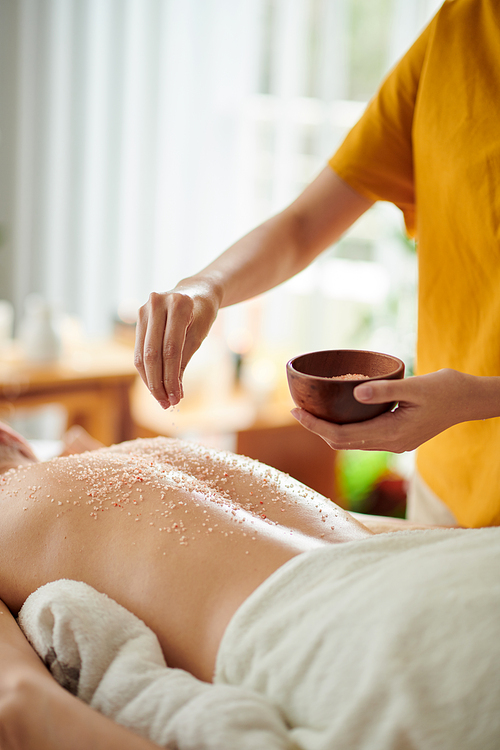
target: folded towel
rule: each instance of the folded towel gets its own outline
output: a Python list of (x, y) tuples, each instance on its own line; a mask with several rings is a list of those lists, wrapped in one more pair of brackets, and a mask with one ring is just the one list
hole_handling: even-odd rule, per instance
[(271, 703), (252, 691), (238, 687), (219, 685), (215, 686), (198, 680), (183, 670), (167, 668), (157, 637), (144, 623), (113, 600), (84, 583), (70, 580), (60, 580), (45, 585), (28, 597), (19, 614), (19, 624), (29, 641), (61, 685), (102, 713), (161, 746), (183, 750), (292, 750), (298, 747), (290, 738), (289, 731), (279, 712)]

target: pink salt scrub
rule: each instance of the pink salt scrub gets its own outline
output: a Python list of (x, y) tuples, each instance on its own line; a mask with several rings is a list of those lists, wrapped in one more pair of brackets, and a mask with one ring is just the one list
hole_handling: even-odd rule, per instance
[(331, 376), (330, 379), (343, 380), (364, 380), (369, 378), (370, 376), (359, 374), (348, 373), (343, 375), (337, 376)]

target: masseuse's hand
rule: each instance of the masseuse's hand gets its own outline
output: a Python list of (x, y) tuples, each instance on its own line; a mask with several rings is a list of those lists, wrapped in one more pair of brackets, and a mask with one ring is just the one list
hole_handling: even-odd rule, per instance
[(182, 379), (185, 367), (208, 333), (216, 317), (220, 303), (220, 295), (215, 284), (200, 282), (193, 283), (181, 282), (174, 290), (163, 293), (152, 292), (147, 303), (140, 308), (137, 325), (134, 361), (136, 367), (147, 387), (160, 404), (165, 409), (178, 403), (183, 396)]
[[(427, 375), (410, 377), (403, 380), (382, 380), (361, 384), (354, 389), (355, 398), (362, 403), (373, 404), (388, 402), (399, 402), (396, 409), (364, 422), (340, 425), (321, 420), (301, 409), (295, 409), (291, 412), (304, 427), (320, 436), (334, 449), (354, 449), (387, 451), (398, 453), (412, 450), (449, 427), (463, 421), (495, 415), (488, 413), (482, 381), (500, 381), (500, 378), (477, 378), (448, 368)], [(481, 398), (474, 399), (474, 389), (481, 391)], [(496, 385), (497, 390), (500, 383), (487, 383), (488, 386)], [(478, 410), (477, 415), (473, 415), (475, 403)]]

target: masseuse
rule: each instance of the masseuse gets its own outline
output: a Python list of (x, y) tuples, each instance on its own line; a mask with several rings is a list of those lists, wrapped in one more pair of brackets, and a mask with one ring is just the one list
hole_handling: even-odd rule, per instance
[(479, 526), (500, 524), (500, 273), (498, 229), (500, 213), (498, 124), (500, 117), (500, 6), (496, 0), (447, 0), (423, 33), (384, 82), (375, 98), (322, 172), (289, 207), (243, 237), (201, 272), (182, 281), (171, 292), (153, 293), (140, 311), (136, 345), (136, 366), (152, 394), (166, 408), (182, 399), (182, 374), (191, 357), (206, 336), (220, 308), (258, 295), (298, 273), (343, 234), (376, 200), (391, 201), (402, 210), (408, 232), (417, 239), (419, 263), (419, 299), (417, 375), (402, 381), (380, 381), (356, 387), (355, 398), (366, 403), (399, 401), (399, 409), (364, 423), (340, 426), (321, 421), (301, 410), (293, 413), (306, 428), (320, 435), (335, 449), (389, 450), (397, 453), (417, 449), (417, 472), (410, 497), (410, 518), (422, 522)]

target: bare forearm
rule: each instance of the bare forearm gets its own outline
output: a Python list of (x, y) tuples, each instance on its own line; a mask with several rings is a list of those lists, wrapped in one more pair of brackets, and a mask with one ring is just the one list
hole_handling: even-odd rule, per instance
[(500, 417), (500, 376), (475, 376), (461, 373), (463, 398), (461, 406), (463, 418), (459, 421), (481, 420)]
[(180, 281), (173, 290), (163, 293), (151, 293), (149, 300), (139, 311), (134, 361), (142, 379), (164, 409), (176, 404), (182, 396), (182, 377), (185, 367), (208, 333), (221, 307), (231, 305), (257, 295), (275, 286), (299, 272), (336, 239), (371, 205), (371, 201), (358, 194), (327, 167), (289, 207), (242, 238), (198, 274)]
[(330, 244), (338, 239), (355, 220), (371, 205), (369, 201), (356, 193), (327, 167), (305, 191), (287, 208), (244, 236), (198, 274), (181, 282), (176, 288), (183, 290), (198, 285), (207, 285), (218, 293), (220, 307), (228, 306), (257, 295), (274, 287), (301, 271)]
[(118, 747), (122, 750), (153, 750), (159, 746), (142, 738), (95, 711), (77, 698), (66, 692), (57, 683), (51, 684), (30, 674), (16, 690), (6, 708), (0, 726), (0, 737), (6, 741), (1, 746), (3, 750), (89, 750), (114, 750)]
[(219, 308), (228, 306), (260, 294), (274, 287), (299, 272), (307, 263), (306, 259), (299, 254), (298, 220), (290, 209), (265, 222), (240, 239), (213, 262), (195, 276), (180, 282), (176, 288), (180, 290), (200, 284), (208, 284), (218, 295)]
[(98, 750), (153, 750), (157, 745), (136, 735), (97, 712), (58, 685), (48, 672), (25, 638), (6, 606), (0, 601), (0, 747), (4, 750)]

